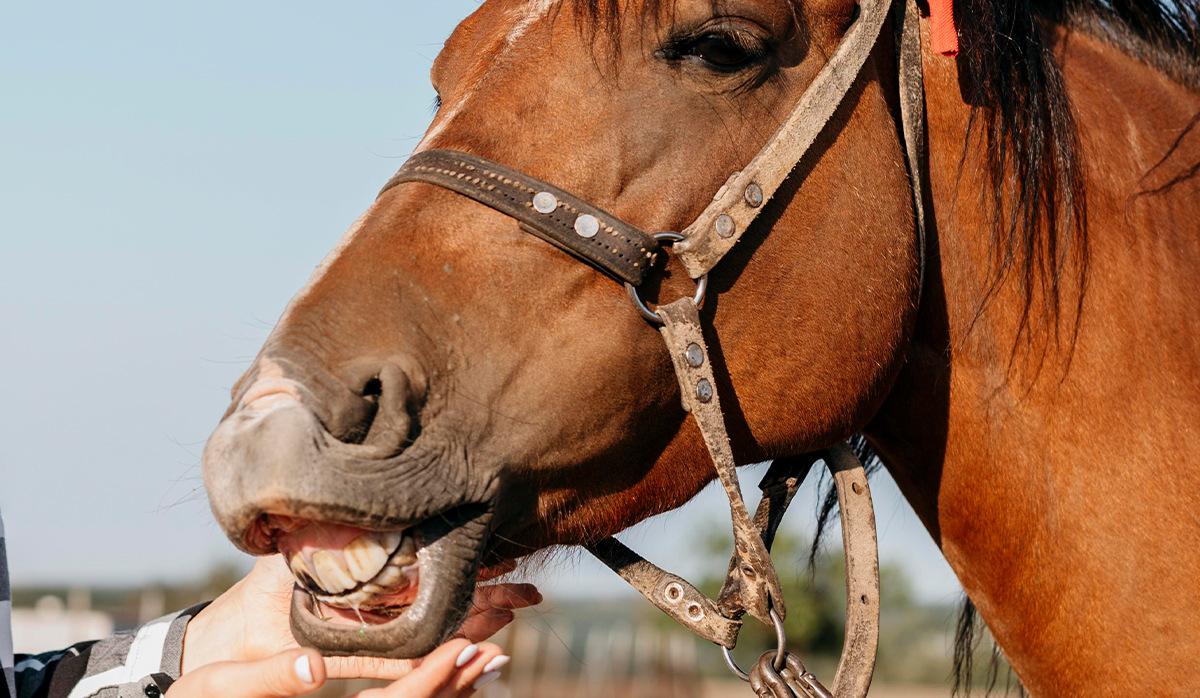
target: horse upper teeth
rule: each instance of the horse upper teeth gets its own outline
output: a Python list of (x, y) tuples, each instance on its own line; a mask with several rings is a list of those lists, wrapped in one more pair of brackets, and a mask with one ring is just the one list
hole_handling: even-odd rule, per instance
[(309, 580), (313, 580), (314, 576), (306, 564), (302, 555), (294, 554), (289, 562), (290, 568), (294, 576), (302, 581)]
[(416, 552), (415, 541), (412, 536), (405, 536), (398, 551), (394, 556), (393, 563), (404, 565), (410, 564), (416, 561)]
[(355, 586), (355, 581), (332, 553), (325, 550), (319, 550), (312, 555), (312, 566), (321, 586), (326, 592), (339, 593)]
[(371, 580), (384, 566), (387, 562), (389, 557), (389, 551), (384, 549), (372, 536), (363, 535), (353, 540), (345, 546), (342, 552), (350, 575), (358, 582), (365, 582)]
[(389, 556), (394, 552), (400, 544), (403, 536), (403, 532), (386, 532), (380, 535), (380, 541), (383, 548)]

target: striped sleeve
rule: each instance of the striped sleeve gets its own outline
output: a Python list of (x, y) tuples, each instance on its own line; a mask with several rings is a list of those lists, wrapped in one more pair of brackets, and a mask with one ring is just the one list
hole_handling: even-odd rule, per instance
[(11, 631), (11, 593), (6, 562), (2, 522), (0, 522), (0, 663), (4, 668), (4, 688), (0, 698), (116, 698), (128, 696), (163, 695), (180, 674), (184, 634), (189, 621), (206, 606), (206, 602), (150, 622), (133, 631), (120, 632), (100, 640), (79, 643), (63, 650), (30, 656), (14, 655)]
[(0, 516), (0, 669), (2, 667), (5, 696), (10, 698), (16, 695), (13, 643), (11, 629), (11, 612), (12, 606), (10, 585), (6, 557), (6, 549), (3, 520)]

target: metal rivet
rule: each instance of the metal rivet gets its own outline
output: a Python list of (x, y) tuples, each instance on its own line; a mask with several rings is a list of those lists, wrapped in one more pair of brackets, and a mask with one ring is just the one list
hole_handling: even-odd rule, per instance
[(703, 363), (704, 359), (703, 351), (699, 345), (695, 343), (691, 343), (687, 346), (686, 353), (686, 360), (689, 366), (696, 368), (700, 367)]
[(597, 218), (589, 214), (583, 214), (578, 216), (574, 224), (574, 228), (577, 234), (584, 238), (592, 238), (599, 232), (600, 224)]
[(533, 207), (536, 211), (545, 214), (551, 213), (557, 209), (558, 204), (558, 200), (552, 193), (543, 191), (535, 194), (532, 201)]
[(683, 596), (683, 590), (681, 585), (677, 582), (673, 582), (668, 584), (665, 590), (665, 595), (667, 600), (672, 603), (678, 602)]
[(687, 606), (686, 611), (688, 618), (695, 622), (702, 620), (704, 616), (704, 609), (697, 603), (692, 603)]
[(753, 182), (746, 186), (744, 193), (744, 199), (749, 206), (756, 208), (762, 205), (764, 198), (763, 192), (760, 186)]
[(713, 389), (711, 383), (706, 379), (701, 379), (696, 386), (696, 396), (699, 401), (703, 403), (709, 403), (713, 397)]
[(735, 227), (733, 219), (727, 214), (721, 214), (715, 221), (715, 229), (718, 235), (723, 238), (728, 238), (733, 235)]

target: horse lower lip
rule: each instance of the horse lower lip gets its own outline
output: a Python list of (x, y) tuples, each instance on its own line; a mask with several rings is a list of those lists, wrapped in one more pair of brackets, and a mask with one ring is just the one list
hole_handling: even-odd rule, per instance
[(348, 655), (405, 658), (424, 656), (448, 639), (467, 617), (475, 587), (478, 565), (489, 537), (490, 511), (480, 505), (464, 505), (414, 525), (414, 538), (423, 544), (418, 559), (419, 580), (410, 587), (411, 607), (400, 613), (402, 604), (393, 604), (387, 613), (398, 612), (393, 618), (382, 613), (360, 620), (351, 608), (338, 612), (335, 622), (326, 620), (321, 606), (313, 601), (325, 601), (297, 585), (293, 593), (291, 609), (292, 634), (301, 645), (315, 647), (328, 656)]

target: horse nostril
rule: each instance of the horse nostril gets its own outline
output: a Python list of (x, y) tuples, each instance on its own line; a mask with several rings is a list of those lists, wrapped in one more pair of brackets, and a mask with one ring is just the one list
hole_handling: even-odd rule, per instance
[(359, 420), (339, 437), (344, 442), (368, 445), (391, 454), (397, 453), (414, 440), (420, 431), (415, 415), (420, 401), (407, 374), (398, 367), (391, 364), (364, 371), (362, 366), (357, 378), (351, 377), (346, 384), (362, 401), (362, 409), (358, 410)]

